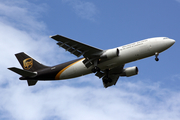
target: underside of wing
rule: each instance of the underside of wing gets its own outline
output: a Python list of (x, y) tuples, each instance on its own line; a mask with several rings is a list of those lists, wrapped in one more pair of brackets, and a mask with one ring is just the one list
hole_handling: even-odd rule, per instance
[(52, 36), (50, 37), (57, 41), (59, 42), (57, 44), (61, 47), (78, 57), (80, 57), (82, 54), (85, 58), (89, 58), (94, 55), (100, 54), (104, 51), (103, 50), (93, 47), (77, 41), (70, 39), (60, 35), (54, 35), (56, 36)]

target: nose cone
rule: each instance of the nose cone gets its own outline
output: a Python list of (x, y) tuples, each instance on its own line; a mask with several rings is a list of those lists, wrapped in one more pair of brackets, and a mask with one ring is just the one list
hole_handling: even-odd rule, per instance
[(172, 46), (176, 41), (172, 39), (170, 39), (169, 42)]
[(171, 39), (169, 39), (167, 43), (170, 47), (171, 46), (175, 43), (175, 40)]
[(165, 37), (161, 37), (153, 39), (152, 40), (151, 45), (152, 43), (152, 49), (157, 52), (159, 52), (159, 53), (164, 51), (171, 47), (175, 42), (175, 40)]

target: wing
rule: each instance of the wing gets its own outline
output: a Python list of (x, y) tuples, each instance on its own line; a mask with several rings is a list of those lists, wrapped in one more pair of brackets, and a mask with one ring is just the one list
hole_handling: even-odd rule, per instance
[(60, 35), (54, 35), (56, 36), (52, 36), (50, 37), (57, 41), (59, 42), (57, 44), (61, 47), (78, 57), (80, 57), (82, 55), (86, 58), (91, 58), (97, 55), (98, 55), (102, 54), (103, 50), (93, 47), (77, 41), (70, 39)]
[[(96, 76), (100, 77), (99, 78), (103, 77), (102, 79), (104, 87), (106, 88), (113, 85), (116, 85), (117, 82), (121, 73), (122, 73), (124, 66), (125, 65), (120, 65), (122, 66), (119, 66), (109, 70), (107, 74), (104, 70), (104, 73), (99, 73), (101, 72), (97, 73), (96, 72)], [(106, 77), (109, 76), (107, 77), (111, 79), (111, 82), (104, 82), (103, 80), (105, 76)]]

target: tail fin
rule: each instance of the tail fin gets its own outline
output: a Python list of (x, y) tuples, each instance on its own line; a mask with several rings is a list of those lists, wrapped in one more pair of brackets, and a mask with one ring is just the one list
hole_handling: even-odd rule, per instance
[(38, 62), (23, 52), (22, 52), (20, 53), (15, 54), (16, 57), (24, 70), (27, 70), (32, 72), (45, 68), (46, 68), (48, 67)]
[(20, 53), (15, 54), (16, 57), (24, 70), (17, 68), (13, 67), (9, 68), (8, 69), (22, 76), (20, 79), (21, 80), (26, 80), (26, 77), (31, 78), (30, 81), (28, 78), (27, 81), (29, 86), (32, 86), (36, 84), (38, 80), (35, 79), (34, 81), (33, 78), (34, 77), (37, 75), (37, 72), (34, 71), (37, 71), (41, 69), (48, 68), (48, 67), (38, 62), (23, 52), (22, 52)]

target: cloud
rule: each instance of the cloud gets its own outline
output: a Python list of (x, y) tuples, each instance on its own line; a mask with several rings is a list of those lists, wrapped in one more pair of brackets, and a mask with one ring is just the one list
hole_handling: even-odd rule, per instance
[[(178, 120), (180, 117), (179, 113), (180, 109), (180, 93), (165, 88), (161, 88), (159, 83), (149, 83), (144, 80), (136, 80), (127, 82), (126, 80), (120, 79), (116, 85), (106, 89), (103, 88), (102, 81), (93, 75), (84, 76), (82, 77), (65, 81), (53, 81), (43, 82), (39, 81), (36, 86), (28, 87), (26, 81), (18, 81), (19, 76), (6, 69), (9, 67), (14, 66), (21, 67), (13, 54), (19, 52), (24, 51), (40, 61), (49, 64), (60, 63), (62, 59), (66, 60), (71, 58), (57, 47), (51, 47), (56, 46), (54, 42), (51, 42), (47, 36), (41, 32), (46, 32), (46, 24), (37, 17), (41, 13), (41, 9), (39, 12), (39, 5), (36, 5), (25, 0), (21, 1), (8, 0), (4, 1), (0, 1), (0, 9), (4, 12), (0, 12), (0, 51), (1, 60), (0, 64), (1, 68), (0, 81), (0, 119), (15, 120), (69, 120), (77, 120), (81, 119), (90, 120), (97, 120), (101, 119), (106, 120), (112, 119), (115, 120), (119, 119), (128, 120), (138, 120), (143, 119), (150, 120), (154, 119), (159, 120)], [(16, 15), (12, 15), (14, 10)], [(17, 18), (19, 15), (22, 19)], [(30, 9), (32, 5), (34, 9)], [(57, 57), (58, 53), (61, 57)], [(44, 7), (40, 5), (44, 10)], [(176, 80), (176, 77), (172, 78)], [(57, 49), (59, 50), (57, 54)], [(55, 58), (57, 59), (50, 59)]]
[(71, 6), (72, 6), (75, 11), (77, 15), (84, 19), (91, 20), (89, 21), (94, 21), (95, 19), (96, 14), (97, 16), (98, 11), (96, 7), (93, 3), (79, 0), (63, 0), (61, 1), (67, 3)]
[[(32, 87), (27, 87), (22, 84), (16, 85), (12, 84), (6, 88), (0, 89), (4, 91), (0, 96), (8, 99), (2, 99), (0, 105), (12, 116), (11, 119), (16, 119), (21, 120), (25, 119), (29, 120), (34, 119), (54, 119), (75, 120), (84, 119), (88, 120), (92, 120), (105, 119), (103, 120), (115, 119), (115, 120), (120, 118), (124, 120), (128, 120), (133, 119), (137, 120), (141, 119), (145, 119), (149, 120), (153, 119), (160, 120), (168, 120), (172, 118), (175, 120), (178, 120), (180, 116), (179, 114), (180, 106), (179, 102), (180, 94), (178, 93), (163, 89), (149, 85), (141, 82), (129, 83), (125, 82), (121, 82), (120, 86), (113, 87), (106, 89), (101, 87), (97, 88), (92, 86), (86, 87), (76, 87), (72, 84), (66, 85), (61, 84), (60, 86), (55, 87), (51, 87), (51, 85), (56, 83), (52, 82), (50, 86), (43, 86), (41, 81), (38, 86)], [(148, 93), (144, 94), (138, 91), (152, 91), (150, 87), (153, 87), (153, 93)], [(141, 88), (143, 84), (144, 88)], [(81, 82), (77, 80), (76, 82)], [(37, 88), (40, 87), (41, 89)], [(61, 81), (58, 82), (61, 83)]]
[(32, 4), (27, 1), (18, 0), (14, 2), (11, 1), (13, 0), (8, 0), (2, 3), (1, 1), (0, 8), (0, 13), (1, 17), (0, 21), (1, 21), (10, 25), (14, 25), (12, 26), (17, 27), (20, 29), (25, 29), (31, 31), (33, 31), (38, 30), (39, 32), (46, 29), (45, 27), (46, 27), (42, 21), (38, 21), (37, 23), (36, 19), (41, 15), (38, 13), (43, 12), (45, 5), (38, 5)]

